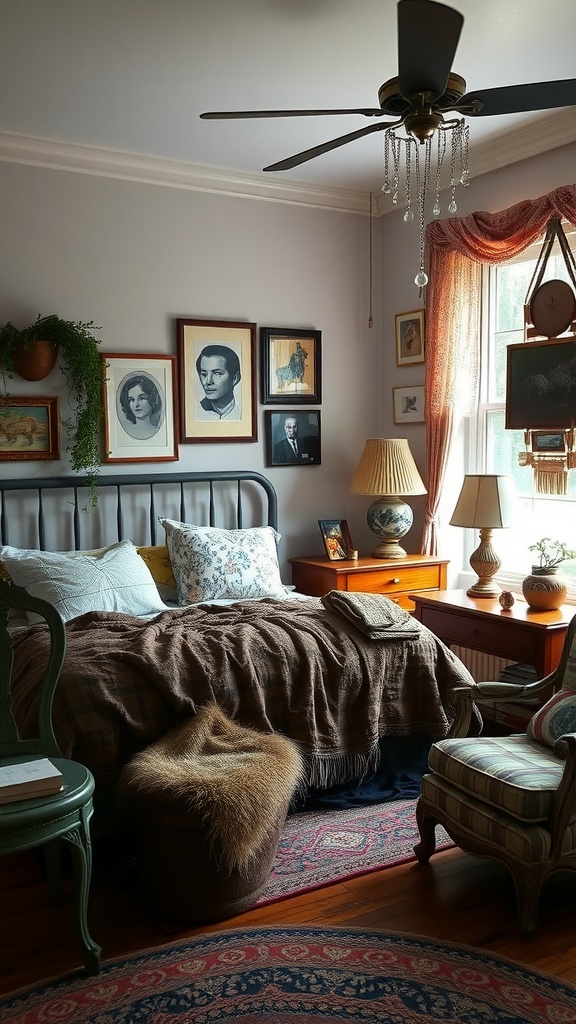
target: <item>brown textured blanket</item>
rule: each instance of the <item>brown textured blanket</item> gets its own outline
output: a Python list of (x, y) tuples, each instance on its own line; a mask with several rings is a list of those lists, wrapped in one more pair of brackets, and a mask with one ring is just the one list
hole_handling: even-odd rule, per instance
[[(379, 738), (424, 733), (436, 738), (446, 735), (451, 715), (449, 693), (452, 687), (473, 682), (464, 665), (424, 626), (410, 639), (373, 641), (346, 618), (324, 608), (318, 598), (306, 602), (265, 600), (222, 606), (193, 606), (164, 612), (147, 622), (120, 613), (92, 612), (67, 622), (67, 655), (55, 697), (53, 713), (55, 732), (64, 754), (88, 765), (100, 783), (111, 784), (130, 757), (206, 704), (213, 702), (240, 724), (268, 732), (279, 731), (297, 742), (307, 763), (309, 784), (320, 787), (362, 777), (377, 759)], [(48, 637), (44, 626), (37, 625), (14, 636), (15, 680), (14, 713), (24, 735), (28, 735), (35, 725), (34, 706)]]

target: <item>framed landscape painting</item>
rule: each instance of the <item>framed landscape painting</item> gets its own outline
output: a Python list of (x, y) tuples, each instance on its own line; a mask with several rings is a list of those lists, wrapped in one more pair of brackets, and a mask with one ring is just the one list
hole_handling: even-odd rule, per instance
[(26, 397), (2, 396), (0, 400), (0, 461), (49, 460), (58, 460), (60, 456), (60, 424), (58, 410), (58, 399), (54, 397)]

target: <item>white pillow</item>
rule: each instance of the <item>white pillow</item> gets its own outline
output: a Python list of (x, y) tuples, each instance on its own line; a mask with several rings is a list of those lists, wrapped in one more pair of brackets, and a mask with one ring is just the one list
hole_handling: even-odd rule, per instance
[(285, 598), (286, 593), (281, 580), (276, 546), (281, 536), (271, 527), (229, 530), (212, 527), (201, 527), (159, 518), (165, 530), (176, 584), (178, 603), (182, 605), (219, 599), (237, 600), (270, 597)]
[[(0, 547), (0, 556), (15, 583), (25, 588), (30, 594), (48, 601), (55, 606), (65, 621), (92, 610), (121, 612), (138, 616), (158, 613), (167, 609), (160, 598), (155, 582), (147, 566), (131, 541), (126, 540), (95, 551), (51, 552), (5, 546)], [(34, 612), (27, 615), (31, 621), (42, 621)]]

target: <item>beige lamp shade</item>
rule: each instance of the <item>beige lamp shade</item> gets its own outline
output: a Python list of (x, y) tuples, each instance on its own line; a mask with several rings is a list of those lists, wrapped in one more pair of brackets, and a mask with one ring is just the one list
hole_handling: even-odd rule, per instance
[(419, 474), (407, 439), (397, 438), (393, 439), (371, 438), (366, 441), (364, 451), (349, 490), (354, 493), (395, 496), (425, 494), (426, 489)]
[(512, 476), (481, 474), (466, 475), (455, 509), (449, 525), (480, 529), (480, 545), (472, 554), (469, 559), (471, 567), (478, 577), (476, 582), (466, 593), (472, 597), (494, 598), (500, 594), (500, 588), (493, 578), (501, 567), (501, 561), (491, 542), (493, 529), (511, 528), (515, 524), (516, 500), (516, 489)]
[(370, 438), (366, 442), (360, 462), (349, 489), (352, 493), (376, 495), (380, 496), (368, 509), (366, 522), (381, 542), (372, 553), (374, 557), (383, 559), (406, 558), (408, 553), (397, 543), (411, 528), (413, 521), (413, 509), (400, 496), (425, 494), (426, 490), (411, 453), (407, 439)]

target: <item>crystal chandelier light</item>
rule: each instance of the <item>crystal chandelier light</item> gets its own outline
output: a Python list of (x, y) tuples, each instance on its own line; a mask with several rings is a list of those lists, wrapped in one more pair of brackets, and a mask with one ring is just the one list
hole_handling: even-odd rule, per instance
[[(381, 191), (391, 195), (394, 205), (400, 204), (401, 177), (403, 181), (406, 209), (403, 220), (409, 224), (418, 215), (419, 225), (419, 271), (415, 278), (415, 284), (422, 289), (429, 281), (424, 269), (426, 208), (429, 193), (433, 190), (434, 200), (432, 210), (433, 216), (441, 216), (440, 195), (442, 187), (442, 174), (447, 147), (447, 136), (450, 132), (450, 159), (448, 184), (450, 189), (449, 215), (457, 212), (456, 186), (469, 186), (468, 150), (469, 130), (464, 118), (435, 123), (430, 132), (418, 138), (413, 134), (397, 135), (397, 124), (387, 129), (384, 135), (384, 180)], [(432, 166), (433, 150), (435, 150), (435, 167)], [(408, 128), (407, 118), (400, 127)]]

